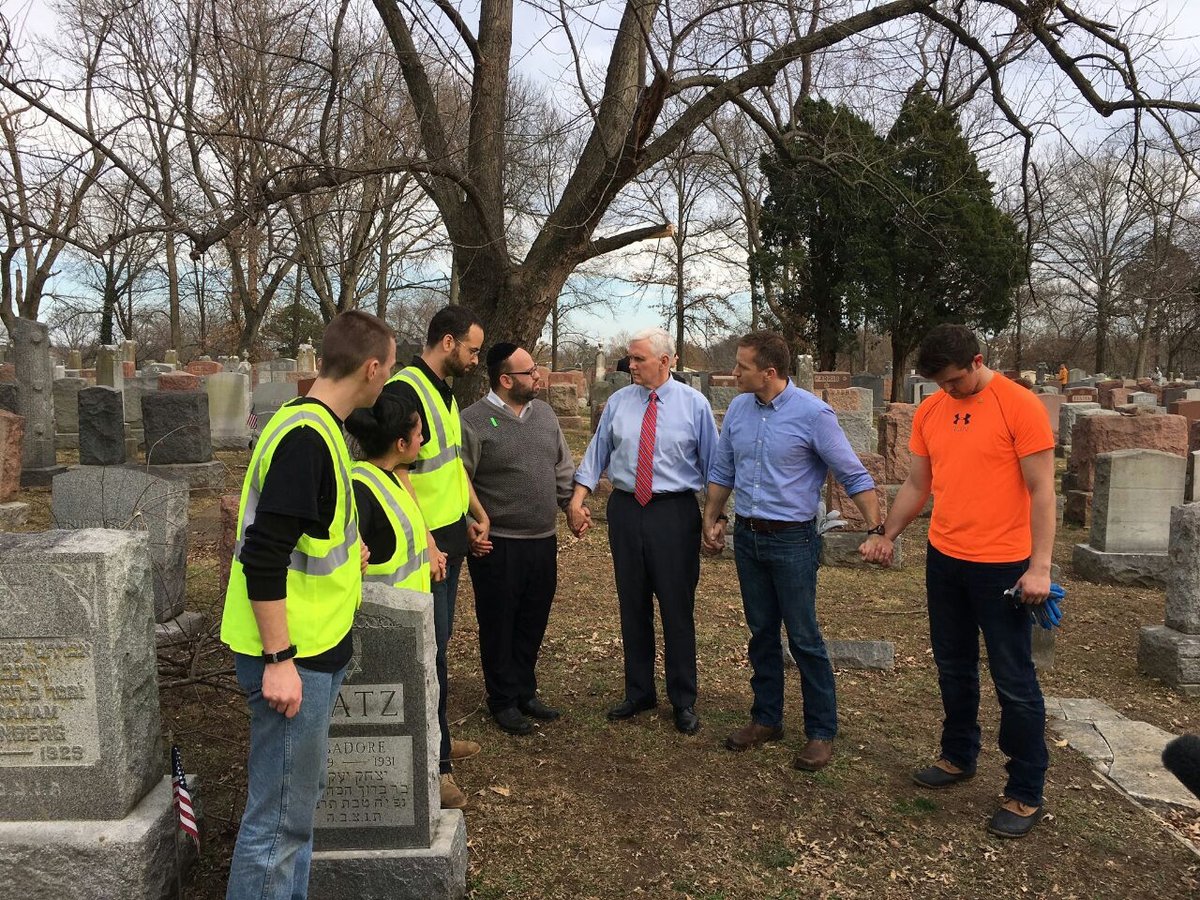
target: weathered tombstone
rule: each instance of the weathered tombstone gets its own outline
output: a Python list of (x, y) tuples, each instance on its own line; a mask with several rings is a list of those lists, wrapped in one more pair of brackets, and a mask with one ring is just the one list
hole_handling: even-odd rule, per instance
[(228, 372), (211, 376), (207, 379), (205, 387), (207, 393), (211, 433), (213, 446), (219, 449), (246, 449), (249, 443), (250, 432), (247, 423), (249, 412), (249, 377), (241, 372)]
[(180, 614), (185, 604), (188, 531), (188, 492), (180, 483), (156, 477), (134, 468), (116, 467), (100, 469), (75, 469), (55, 477), (53, 485), (52, 510), (55, 527), (69, 529), (102, 528), (148, 532), (154, 597), (154, 617), (156, 622), (164, 622)]
[(161, 391), (197, 391), (203, 386), (199, 377), (190, 372), (173, 372), (158, 376), (157, 381), (157, 389)]
[(15, 500), (21, 485), (24, 426), (24, 419), (6, 410), (0, 410), (0, 530), (10, 530), (26, 523), (28, 518), (29, 504)]
[(1072, 430), (1077, 419), (1082, 416), (1101, 411), (1099, 403), (1077, 403), (1073, 404), (1064, 402), (1059, 408), (1059, 422), (1057, 432), (1059, 446), (1064, 448), (1068, 452), (1071, 444)]
[(184, 367), (185, 371), (199, 377), (204, 377), (224, 371), (224, 367), (219, 363), (206, 356), (203, 356), (189, 363)]
[(224, 485), (225, 471), (223, 464), (213, 459), (207, 394), (201, 391), (187, 392), (156, 391), (145, 394), (142, 398), (144, 438), (148, 473), (173, 480), (187, 480), (192, 489), (219, 489)]
[(61, 379), (56, 379), (52, 389), (56, 448), (61, 449), (77, 449), (79, 426), (78, 403), (79, 392), (89, 384), (84, 378), (66, 377)]
[(627, 372), (618, 372), (607, 373), (604, 380), (611, 384), (618, 389), (627, 386), (631, 384), (631, 375)]
[(822, 391), (829, 389), (842, 389), (851, 387), (851, 377), (849, 372), (841, 371), (818, 371), (813, 373), (813, 391), (820, 396)]
[[(840, 510), (841, 516), (847, 523), (842, 533), (866, 531), (867, 524), (857, 507), (850, 499), (845, 490), (831, 472), (826, 478), (826, 510)], [(884, 488), (885, 458), (877, 453), (863, 453), (858, 455), (861, 462), (873, 479), (881, 516), (886, 518), (887, 510), (887, 495)]]
[(120, 346), (120, 359), (122, 363), (134, 363), (136, 366), (136, 356), (137, 342), (134, 340), (123, 340)]
[(169, 392), (159, 391), (145, 394), (142, 399), (144, 427), (148, 462), (154, 464), (195, 463), (209, 462), (212, 458), (212, 452), (208, 408), (208, 395), (202, 392)]
[(1075, 368), (1070, 368), (1068, 374), (1068, 384), (1072, 384), (1083, 381), (1087, 377), (1087, 373), (1081, 369)]
[(0, 536), (0, 656), (10, 689), (0, 697), (0, 879), (5, 896), (73, 900), (166, 897), (174, 890), (179, 854), (188, 855), (187, 844), (179, 844), (170, 775), (166, 775), (162, 749), (147, 540), (146, 535), (97, 529)]
[(101, 345), (97, 351), (95, 382), (99, 385), (103, 385), (123, 389), (124, 373), (117, 346)]
[(169, 363), (152, 362), (144, 365), (143, 370), (143, 374), (149, 376), (158, 376), (164, 374), (175, 372), (176, 366)]
[(164, 362), (170, 364), (178, 369), (179, 363), (179, 358), (178, 351), (174, 349), (169, 349), (164, 352)]
[(312, 900), (332, 900), (349, 896), (411, 900), (440, 900), (465, 896), (467, 859), (465, 823), (461, 811), (440, 809), (438, 764), (437, 693), (432, 595), (366, 582), (355, 624), (355, 653), (336, 705), (330, 729), (327, 787), (316, 814), (309, 896)]
[(860, 373), (852, 376), (851, 381), (852, 386), (872, 390), (873, 407), (880, 408), (884, 406), (884, 376), (867, 373)]
[(557, 416), (564, 417), (578, 417), (579, 409), (577, 387), (572, 381), (568, 383), (549, 384), (549, 403)]
[(1200, 503), (1176, 506), (1171, 512), (1166, 589), (1166, 613), (1164, 625), (1142, 627), (1139, 638), (1138, 663), (1140, 671), (1159, 679), (1191, 696), (1200, 696)]
[(82, 354), (79, 349), (70, 349), (68, 355), (68, 360), (65, 368), (77, 371), (83, 369)]
[(79, 425), (79, 458), (81, 466), (115, 466), (124, 463), (126, 459), (124, 414), (122, 392), (108, 386), (93, 386), (82, 389), (78, 395)]
[(311, 344), (305, 343), (298, 348), (295, 371), (309, 374), (318, 372), (315, 349)]
[(1058, 394), (1050, 394), (1042, 393), (1036, 395), (1045, 409), (1050, 420), (1053, 432), (1057, 442), (1060, 419), (1060, 408), (1065, 403), (1065, 398)]
[(25, 428), (22, 463), (22, 484), (26, 486), (48, 486), (51, 479), (65, 468), (57, 463), (53, 415), (52, 374), (48, 330), (45, 324), (17, 317), (10, 325), (15, 370), (17, 377), (19, 414), (25, 419)]
[(1166, 572), (1171, 509), (1184, 501), (1185, 461), (1182, 457), (1157, 451), (1134, 449), (1101, 454), (1096, 458), (1095, 481), (1091, 510), (1091, 529), (1088, 543), (1075, 545), (1072, 562), (1077, 574), (1091, 581), (1102, 583), (1137, 584), (1147, 586), (1161, 585)]
[(913, 384), (914, 398), (914, 402), (917, 406), (926, 398), (937, 393), (940, 389), (936, 382), (923, 380)]
[(812, 356), (807, 354), (799, 354), (796, 358), (796, 373), (793, 379), (796, 386), (809, 391), (814, 391), (814, 362)]
[(884, 458), (884, 484), (901, 484), (908, 478), (911, 455), (909, 448), (913, 420), (916, 408), (912, 404), (900, 403), (888, 403), (879, 419), (878, 454)]
[(1182, 458), (1186, 456), (1188, 439), (1188, 422), (1181, 417), (1166, 415), (1135, 417), (1108, 414), (1087, 416), (1077, 419), (1073, 427), (1072, 450), (1067, 470), (1070, 476), (1072, 490), (1092, 491), (1095, 460), (1101, 454), (1119, 450), (1138, 449), (1159, 450)]
[(1158, 396), (1154, 393), (1142, 391), (1138, 391), (1130, 394), (1128, 398), (1129, 403), (1136, 405), (1153, 407), (1158, 405)]
[(1067, 403), (1098, 403), (1098, 393), (1097, 389), (1090, 387), (1069, 387), (1062, 395)]
[(1181, 399), (1172, 402), (1168, 408), (1168, 413), (1176, 415), (1181, 415), (1190, 422), (1200, 420), (1200, 400), (1186, 399)]

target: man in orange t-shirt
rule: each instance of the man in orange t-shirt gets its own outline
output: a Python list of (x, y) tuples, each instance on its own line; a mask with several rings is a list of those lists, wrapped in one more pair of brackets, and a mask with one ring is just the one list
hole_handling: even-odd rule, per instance
[(910, 473), (891, 507), (882, 535), (873, 535), (859, 548), (865, 560), (890, 565), (894, 541), (924, 506), (931, 492), (935, 499), (929, 532), (926, 571), (930, 634), (945, 714), (939, 760), (912, 775), (919, 786), (944, 788), (973, 776), (980, 747), (978, 634), (982, 632), (1001, 711), (999, 747), (1008, 758), (1005, 796), (987, 828), (1001, 837), (1023, 837), (1043, 815), (1043, 786), (1048, 762), (1044, 733), (1045, 706), (1032, 661), (1030, 615), (1003, 592), (1018, 587), (1023, 604), (1040, 604), (1048, 597), (1056, 520), (1052, 428), (1044, 407), (1030, 391), (984, 366), (975, 334), (962, 325), (941, 325), (931, 331), (921, 343), (916, 369), (943, 389), (922, 402), (913, 420)]

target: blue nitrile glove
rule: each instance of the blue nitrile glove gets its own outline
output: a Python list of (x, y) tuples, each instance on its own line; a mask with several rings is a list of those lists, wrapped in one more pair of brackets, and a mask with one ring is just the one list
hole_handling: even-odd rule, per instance
[(1015, 607), (1025, 606), (1032, 620), (1048, 631), (1060, 625), (1064, 617), (1059, 602), (1065, 598), (1065, 589), (1057, 583), (1052, 583), (1049, 595), (1042, 604), (1031, 605), (1021, 604), (1021, 592), (1018, 586), (1004, 592), (1005, 596), (1012, 597)]

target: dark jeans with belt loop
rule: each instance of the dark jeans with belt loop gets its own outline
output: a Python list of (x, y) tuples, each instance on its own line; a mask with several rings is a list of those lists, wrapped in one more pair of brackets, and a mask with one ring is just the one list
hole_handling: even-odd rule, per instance
[(769, 529), (760, 527), (761, 520), (749, 520), (739, 516), (735, 524), (735, 557), (746, 620), (751, 634), (748, 653), (753, 672), (751, 684), (754, 700), (750, 717), (761, 726), (778, 727), (783, 725), (784, 675), (780, 628), (782, 623), (800, 674), (805, 732), (809, 739), (832, 740), (837, 734), (837, 710), (834, 674), (816, 616), (816, 582), (822, 541), (812, 520), (801, 523), (772, 523)]
[(1007, 757), (1008, 781), (1004, 792), (1007, 797), (1032, 806), (1041, 806), (1048, 756), (1045, 740), (1045, 705), (1032, 660), (1032, 623), (1025, 608), (1018, 608), (1002, 593), (1015, 585), (1028, 566), (1028, 560), (1010, 563), (984, 563), (967, 561), (948, 556), (930, 545), (927, 552), (926, 577), (931, 640), (945, 715), (941, 741), (942, 758), (965, 771), (974, 771), (980, 748), (981, 732), (978, 720), (980, 692), (979, 665), (979, 635), (981, 631), (988, 651), (988, 664), (1000, 706), (999, 748)]

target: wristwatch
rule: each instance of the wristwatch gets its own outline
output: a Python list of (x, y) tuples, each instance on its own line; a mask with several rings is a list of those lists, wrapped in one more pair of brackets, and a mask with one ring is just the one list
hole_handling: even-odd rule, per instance
[(866, 533), (868, 535), (874, 535), (885, 536), (885, 527), (883, 523), (880, 523), (872, 528), (868, 529)]
[(285, 649), (274, 652), (263, 652), (262, 655), (264, 662), (269, 664), (282, 662), (294, 658), (297, 654), (297, 646), (291, 645)]

